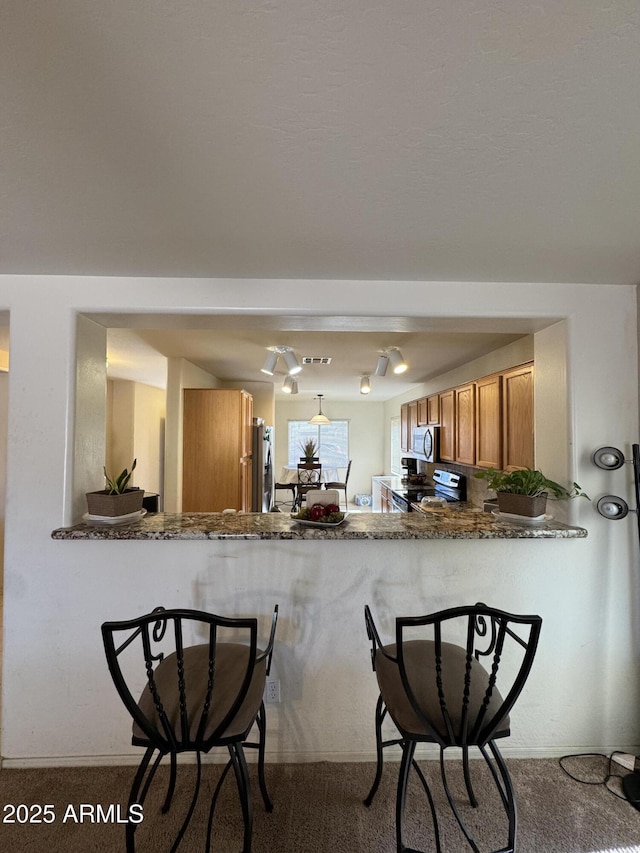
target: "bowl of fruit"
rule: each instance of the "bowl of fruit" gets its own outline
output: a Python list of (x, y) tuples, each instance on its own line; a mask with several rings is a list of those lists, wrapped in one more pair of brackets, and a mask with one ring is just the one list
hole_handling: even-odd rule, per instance
[(300, 524), (317, 527), (335, 527), (343, 523), (348, 513), (340, 511), (338, 504), (325, 504), (316, 503), (309, 507), (302, 507), (299, 512), (293, 515), (292, 519)]

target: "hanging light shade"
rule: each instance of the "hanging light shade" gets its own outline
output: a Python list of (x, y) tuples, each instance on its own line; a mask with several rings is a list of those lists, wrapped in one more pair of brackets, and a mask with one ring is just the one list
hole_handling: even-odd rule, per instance
[(394, 373), (399, 374), (404, 373), (408, 368), (408, 364), (405, 362), (399, 349), (395, 348), (389, 351), (389, 359)]
[(294, 375), (300, 372), (302, 368), (297, 359), (294, 352), (290, 348), (286, 348), (282, 354), (288, 370), (289, 374)]
[(361, 378), (360, 385), (360, 394), (366, 395), (370, 393), (371, 389), (369, 376), (366, 375)]
[(297, 380), (289, 374), (285, 378), (282, 388), (282, 392), (289, 394), (298, 394), (298, 387)]
[(260, 371), (268, 375), (273, 375), (275, 370), (279, 355), (277, 351), (270, 351), (267, 356), (264, 364)]
[(378, 357), (375, 373), (376, 376), (385, 376), (388, 367), (389, 359), (386, 354), (383, 354)]
[(322, 409), (322, 394), (318, 394), (317, 398), (319, 402), (319, 410), (317, 414), (312, 417), (309, 421), (310, 424), (315, 425), (326, 425), (332, 422), (323, 414)]

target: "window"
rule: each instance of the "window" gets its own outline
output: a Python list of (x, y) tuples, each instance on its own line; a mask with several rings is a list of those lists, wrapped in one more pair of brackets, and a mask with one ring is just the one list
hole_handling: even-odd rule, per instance
[(391, 467), (391, 473), (399, 475), (402, 473), (401, 460), (402, 455), (401, 442), (401, 420), (399, 416), (390, 418), (390, 443), (391, 457), (390, 461)]
[(288, 465), (295, 467), (303, 454), (302, 445), (312, 439), (318, 447), (317, 455), (321, 464), (326, 467), (347, 467), (349, 458), (349, 422), (345, 420), (333, 420), (329, 425), (313, 425), (306, 421), (289, 420), (288, 425)]

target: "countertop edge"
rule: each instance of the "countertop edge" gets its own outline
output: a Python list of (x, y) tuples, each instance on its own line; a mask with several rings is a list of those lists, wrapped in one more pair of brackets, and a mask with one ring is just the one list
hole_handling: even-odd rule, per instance
[(313, 528), (300, 525), (283, 513), (251, 514), (194, 513), (188, 514), (150, 514), (140, 520), (120, 525), (111, 524), (95, 525), (83, 522), (70, 527), (61, 527), (52, 531), (51, 538), (60, 541), (211, 541), (221, 540), (276, 541), (330, 540), (334, 541), (460, 539), (584, 539), (588, 534), (586, 529), (551, 521), (535, 526), (501, 521), (484, 512), (473, 510), (462, 511), (437, 512), (430, 516), (416, 513), (398, 514), (374, 513), (354, 513), (347, 518), (346, 522), (335, 528)]

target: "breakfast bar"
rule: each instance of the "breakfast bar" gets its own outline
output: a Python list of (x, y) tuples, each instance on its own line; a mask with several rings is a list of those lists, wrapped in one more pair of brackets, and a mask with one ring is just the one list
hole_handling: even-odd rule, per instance
[(471, 506), (457, 504), (457, 508), (400, 514), (376, 513), (353, 513), (348, 515), (341, 524), (333, 526), (315, 526), (301, 523), (284, 513), (165, 513), (151, 514), (133, 523), (116, 525), (83, 523), (52, 531), (52, 538), (59, 540), (370, 540), (476, 539), (574, 539), (587, 537), (587, 530), (550, 520), (535, 525), (505, 521)]

